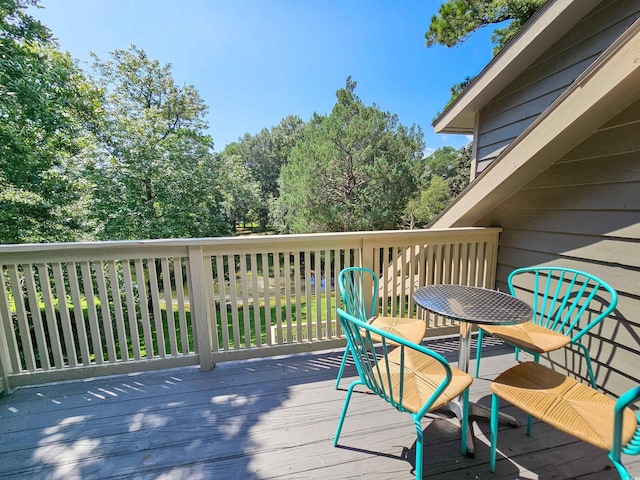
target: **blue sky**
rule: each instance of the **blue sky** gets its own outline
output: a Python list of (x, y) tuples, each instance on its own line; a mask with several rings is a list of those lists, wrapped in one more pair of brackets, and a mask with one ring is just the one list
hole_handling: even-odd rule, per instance
[(446, 144), (458, 148), (470, 141), (465, 135), (435, 135), (430, 122), (448, 99), (451, 85), (479, 72), (491, 60), (490, 30), (482, 30), (461, 46), (448, 49), (440, 46), (427, 49), (423, 40), (429, 21), (441, 2), (435, 0), (409, 1), (345, 0), (125, 0), (41, 0), (41, 8), (30, 13), (51, 29), (63, 49), (80, 61), (89, 62), (89, 50), (104, 58), (114, 49), (126, 49), (131, 43), (145, 50), (150, 57), (172, 65), (175, 81), (195, 85), (209, 107), (209, 132), (218, 151), (247, 132), (253, 134), (277, 124), (287, 114), (299, 115), (306, 122), (313, 113), (328, 114), (335, 102), (335, 91), (343, 86), (348, 75), (358, 82), (356, 93), (366, 104), (375, 104), (382, 110), (397, 114), (403, 125), (417, 124), (423, 129), (427, 153)]

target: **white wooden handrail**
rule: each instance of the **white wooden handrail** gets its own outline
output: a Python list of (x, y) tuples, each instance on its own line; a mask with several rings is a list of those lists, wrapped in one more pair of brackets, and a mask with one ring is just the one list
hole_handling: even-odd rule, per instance
[[(412, 301), (412, 292), (421, 285), (448, 282), (490, 287), (494, 286), (499, 228), (467, 228), (459, 229), (364, 232), (320, 234), (49, 244), (0, 245), (0, 388), (91, 376), (197, 364), (203, 369), (211, 369), (217, 361), (344, 346), (344, 339), (336, 320), (336, 280), (341, 268), (353, 265), (367, 266), (380, 273), (380, 309), (390, 316), (424, 315)], [(444, 318), (429, 317), (428, 334), (436, 335), (453, 332), (455, 327)]]

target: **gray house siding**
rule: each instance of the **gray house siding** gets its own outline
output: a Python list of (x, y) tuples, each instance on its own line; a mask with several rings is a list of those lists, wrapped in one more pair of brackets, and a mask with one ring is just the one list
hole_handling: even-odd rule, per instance
[[(504, 227), (500, 240), (496, 287), (506, 290), (506, 277), (513, 269), (524, 266), (553, 264), (584, 270), (600, 277), (617, 290), (620, 296), (617, 308), (588, 339), (598, 385), (606, 391), (618, 395), (640, 381), (638, 362), (640, 351), (640, 100), (604, 124), (588, 138), (475, 225)], [(561, 351), (546, 359), (557, 367), (579, 372), (583, 378), (587, 375), (580, 354)]]
[(480, 173), (558, 97), (611, 43), (640, 16), (640, 2), (636, 0), (607, 0), (597, 7), (551, 48), (542, 55), (513, 82), (480, 111), (476, 155), (476, 174)]

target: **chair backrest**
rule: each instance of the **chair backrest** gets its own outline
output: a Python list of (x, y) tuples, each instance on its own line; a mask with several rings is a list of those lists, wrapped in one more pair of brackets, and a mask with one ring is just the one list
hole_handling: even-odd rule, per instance
[(344, 305), (344, 310), (350, 314), (362, 320), (366, 321), (376, 314), (376, 310), (378, 286), (378, 276), (370, 269), (363, 267), (347, 267), (340, 271), (338, 278), (338, 283)]
[(590, 274), (569, 268), (555, 267), (527, 267), (514, 270), (508, 277), (508, 283), (511, 294), (527, 300), (533, 307), (533, 322), (540, 325), (571, 337), (572, 342), (576, 342), (592, 328), (606, 317), (616, 306), (618, 297), (616, 291), (602, 280)]
[[(403, 338), (384, 331), (338, 308), (337, 312), (339, 318), (360, 377), (360, 382), (367, 386), (371, 391), (384, 399), (400, 411), (413, 411), (404, 408), (405, 391), (415, 390), (412, 385), (405, 385), (407, 370), (411, 369), (412, 362), (408, 357), (411, 350), (430, 356), (442, 366), (442, 380), (429, 398), (425, 402), (423, 407), (417, 412), (418, 416), (424, 415), (451, 382), (452, 372), (447, 360), (439, 354), (421, 345), (412, 343)], [(391, 350), (394, 350), (392, 359), (388, 358)]]

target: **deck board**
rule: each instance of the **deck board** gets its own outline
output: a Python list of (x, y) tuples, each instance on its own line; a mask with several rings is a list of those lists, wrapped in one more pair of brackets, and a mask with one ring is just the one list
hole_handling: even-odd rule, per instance
[[(349, 364), (339, 390), (333, 388), (342, 351), (327, 351), (271, 358), (220, 363), (212, 372), (200, 372), (196, 366), (22, 388), (0, 400), (0, 477), (8, 479), (28, 478), (39, 479), (99, 479), (120, 478), (151, 479), (346, 479), (351, 478), (412, 479), (415, 454), (415, 430), (408, 415), (397, 412), (375, 396), (361, 389), (354, 394), (337, 449), (331, 444), (348, 384), (357, 372)], [(469, 478), (480, 479), (613, 479), (618, 478), (605, 453), (539, 422), (534, 424), (532, 437), (525, 436), (524, 428), (500, 427), (499, 451), (509, 456), (508, 460), (499, 453), (496, 475), (489, 473), (488, 421), (475, 422), (476, 454), (474, 459), (461, 456), (458, 424), (446, 415), (428, 415), (423, 422), (425, 441), (425, 476), (435, 479)], [(511, 349), (497, 342), (484, 348), (481, 378), (473, 380), (471, 400), (490, 405), (489, 379), (515, 363)], [(426, 342), (454, 364), (457, 358), (457, 340), (445, 338)], [(631, 474), (640, 477), (640, 459), (624, 458)], [(502, 410), (524, 421), (525, 414), (507, 405)]]

